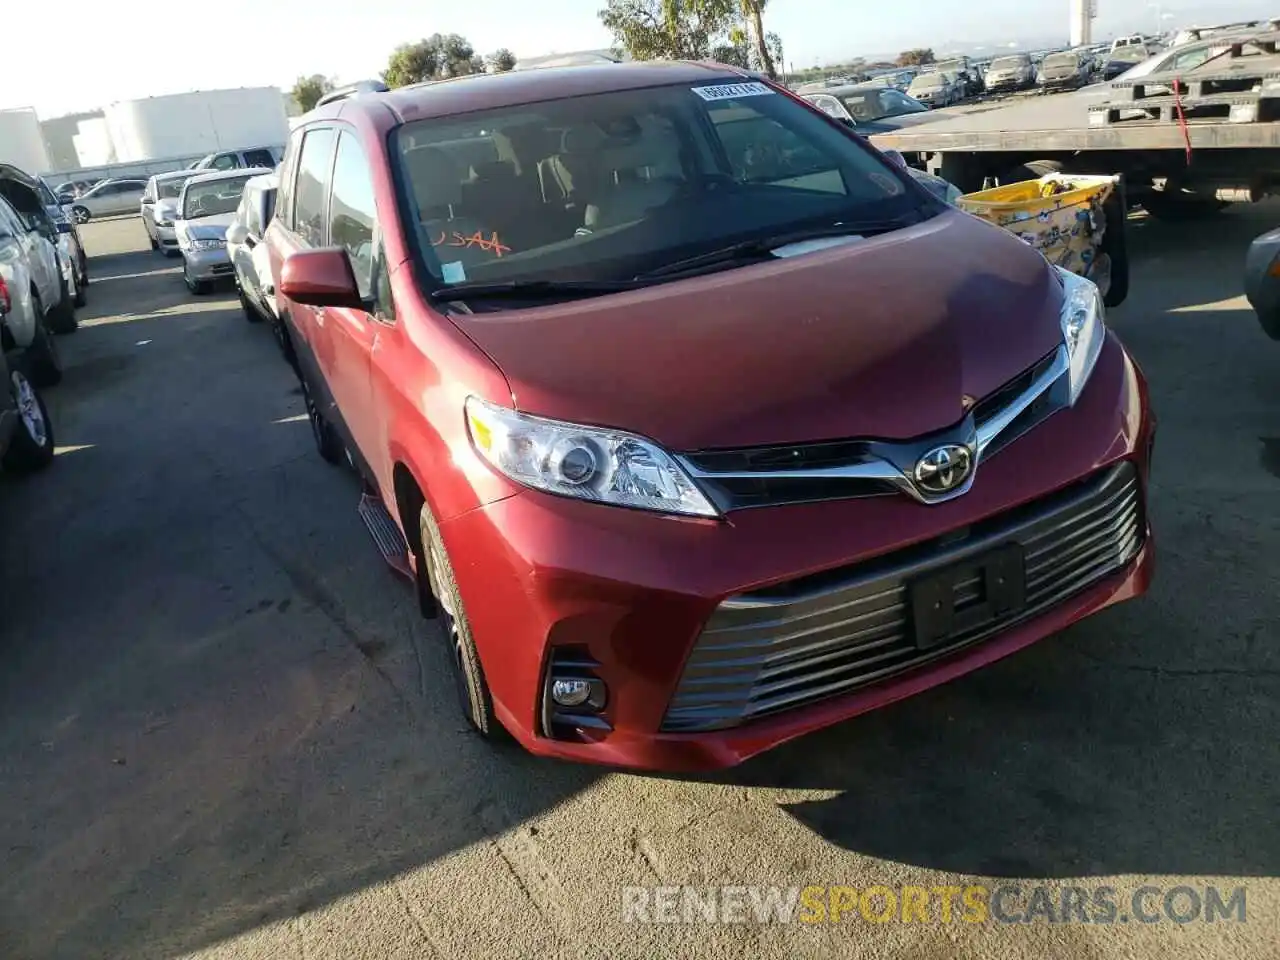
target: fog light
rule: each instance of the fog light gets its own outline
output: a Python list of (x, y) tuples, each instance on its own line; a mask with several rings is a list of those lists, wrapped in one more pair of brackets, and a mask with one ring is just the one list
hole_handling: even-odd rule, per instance
[(590, 699), (592, 691), (592, 682), (585, 679), (557, 679), (552, 681), (551, 690), (551, 697), (558, 705), (568, 707), (576, 707), (584, 705)]

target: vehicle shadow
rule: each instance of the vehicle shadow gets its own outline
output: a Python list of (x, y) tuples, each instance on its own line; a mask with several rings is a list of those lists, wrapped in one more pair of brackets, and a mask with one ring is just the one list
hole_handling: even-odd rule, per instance
[(355, 512), (360, 487), (351, 473), (327, 466), (315, 455), (297, 384), (265, 325), (247, 324), (234, 300), (192, 298), (167, 275), (91, 299), (87, 326), (62, 341), (66, 379), (46, 394), (60, 445), (72, 448), (39, 475), (5, 481), (0, 499), (0, 582), (4, 604), (0, 627), (0, 793), (0, 957), (172, 957), (323, 905), (508, 831), (587, 788), (602, 771), (540, 762), (513, 747), (491, 749), (466, 730), (454, 706), (446, 644), (418, 614), (410, 591), (385, 568)]

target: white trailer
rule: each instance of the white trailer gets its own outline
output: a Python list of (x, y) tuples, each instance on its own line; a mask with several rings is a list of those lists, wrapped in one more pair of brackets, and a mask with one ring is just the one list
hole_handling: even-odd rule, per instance
[(222, 150), (262, 145), (282, 145), (288, 140), (289, 128), (282, 91), (272, 86), (196, 92), (113, 103), (104, 110), (119, 163), (188, 155), (197, 156)]
[(0, 110), (0, 163), (10, 164), (32, 175), (38, 175), (48, 171), (50, 164), (43, 134), (38, 117), (32, 108)]

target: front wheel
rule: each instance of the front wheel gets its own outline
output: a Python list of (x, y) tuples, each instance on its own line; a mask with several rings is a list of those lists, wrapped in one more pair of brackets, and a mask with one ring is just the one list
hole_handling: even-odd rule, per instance
[(428, 507), (424, 505), (420, 512), (419, 530), (422, 547), (418, 558), (420, 589), (427, 588), (434, 599), (439, 622), (449, 649), (455, 689), (460, 710), (470, 726), (485, 739), (502, 739), (506, 731), (496, 717), (491, 696), (448, 556), (438, 527)]
[(246, 321), (250, 323), (258, 323), (262, 322), (263, 317), (247, 296), (242, 288), (237, 283), (237, 290), (240, 302)]
[(48, 466), (54, 458), (54, 437), (52, 425), (42, 398), (21, 370), (15, 369), (10, 372), (10, 387), (16, 404), (19, 421), (3, 459), (3, 465), (6, 470), (16, 473), (30, 473)]
[(33, 306), (36, 318), (35, 331), (32, 342), (26, 349), (26, 360), (32, 381), (39, 387), (54, 386), (61, 381), (63, 373), (62, 362), (52, 333), (46, 323), (42, 307), (38, 297), (33, 294)]
[(79, 325), (75, 312), (75, 304), (79, 294), (73, 295), (69, 292), (64, 283), (61, 297), (57, 306), (49, 312), (47, 319), (48, 325), (53, 332), (59, 334), (67, 334), (74, 333)]
[(209, 288), (208, 282), (196, 279), (191, 274), (188, 265), (184, 258), (183, 271), (183, 279), (189, 291), (193, 294), (198, 296), (206, 293)]
[(90, 212), (86, 207), (79, 205), (75, 205), (71, 210), (73, 218), (77, 224), (84, 224), (89, 222), (91, 218)]

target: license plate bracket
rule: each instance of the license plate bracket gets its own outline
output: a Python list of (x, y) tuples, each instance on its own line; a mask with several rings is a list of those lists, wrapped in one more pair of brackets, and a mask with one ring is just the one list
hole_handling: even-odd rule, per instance
[[(1024, 550), (1017, 544), (1007, 544), (981, 553), (914, 580), (907, 585), (912, 634), (916, 647), (921, 650), (934, 649), (967, 632), (1015, 616), (1026, 604)], [(977, 597), (958, 605), (958, 588), (976, 579)]]

